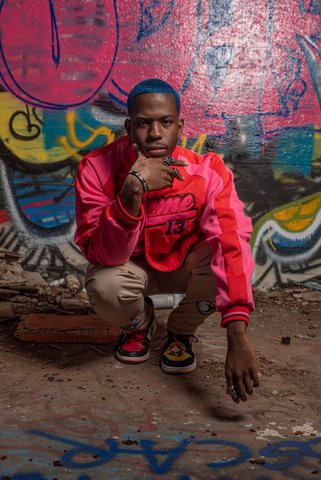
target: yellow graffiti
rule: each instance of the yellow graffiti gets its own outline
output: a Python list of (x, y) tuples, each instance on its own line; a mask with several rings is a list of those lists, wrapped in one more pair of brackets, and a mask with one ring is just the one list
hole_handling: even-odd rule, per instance
[(292, 202), (269, 213), (260, 218), (258, 222), (255, 223), (251, 240), (251, 246), (254, 247), (257, 243), (257, 238), (261, 229), (267, 230), (269, 243), (272, 249), (276, 250), (272, 237), (271, 220), (277, 222), (284, 232), (288, 232), (290, 235), (295, 233), (301, 235), (303, 239), (305, 235), (305, 230), (312, 225), (316, 220), (321, 208), (321, 193), (317, 193), (305, 198)]
[(274, 214), (273, 215), (274, 218), (280, 221), (284, 220), (288, 220), (292, 218), (299, 210), (299, 206), (295, 206), (295, 207), (288, 208), (277, 212)]
[[(44, 130), (44, 114), (43, 110), (26, 104), (7, 92), (0, 92), (0, 101), (1, 105), (0, 114), (0, 137), (3, 143), (8, 150), (19, 159), (32, 164), (50, 164), (60, 162), (72, 157), (79, 161), (83, 156), (77, 152), (86, 148), (99, 136), (102, 138), (101, 144), (113, 142), (115, 135), (107, 126), (101, 126), (95, 129), (85, 124), (82, 120), (78, 118), (75, 111), (68, 111), (66, 114), (67, 128), (67, 135), (56, 138), (56, 145), (49, 148), (46, 144), (46, 140)], [(82, 131), (88, 132), (88, 136), (85, 140), (81, 140), (77, 134), (77, 125), (82, 126)]]
[[(99, 136), (105, 136), (106, 138), (105, 144), (109, 144), (114, 140), (115, 136), (114, 132), (106, 126), (102, 126), (96, 129), (93, 128), (87, 125), (79, 119), (74, 111), (70, 111), (67, 113), (67, 117), (68, 133), (69, 139), (65, 136), (61, 136), (59, 140), (61, 145), (69, 152), (69, 156), (73, 156), (73, 157), (78, 160), (82, 157), (78, 154), (78, 150), (84, 149), (88, 146)], [(77, 123), (90, 133), (87, 139), (83, 141), (77, 137), (76, 128)]]
[(272, 248), (272, 249), (276, 251), (277, 249), (274, 244), (273, 241), (271, 232), (271, 228), (269, 226), (268, 228), (268, 237), (270, 245)]
[(281, 209), (271, 215), (274, 219), (278, 220), (278, 222), (283, 228), (293, 232), (297, 232), (305, 230), (310, 224), (312, 224), (319, 209), (321, 205), (321, 197), (317, 197), (307, 201), (298, 201), (296, 205), (286, 208)]
[(308, 227), (311, 222), (311, 219), (309, 218), (307, 219), (301, 219), (295, 220), (285, 223), (285, 225), (284, 226), (289, 230), (293, 232), (297, 232), (302, 231)]
[[(27, 106), (17, 98), (6, 92), (0, 92), (0, 99), (1, 104), (0, 115), (0, 136), (5, 146), (17, 157), (29, 163), (47, 163), (49, 158), (50, 154), (45, 148), (44, 139), (42, 128), (43, 115), (41, 110), (37, 110)], [(57, 150), (53, 154), (57, 156)]]
[[(203, 133), (204, 134), (200, 134), (198, 138), (194, 143), (193, 145), (188, 148), (193, 151), (194, 151), (199, 154), (201, 154), (203, 150), (204, 144), (207, 137), (207, 134)], [(188, 137), (186, 135), (182, 135), (181, 140), (181, 145), (183, 148), (187, 148)]]

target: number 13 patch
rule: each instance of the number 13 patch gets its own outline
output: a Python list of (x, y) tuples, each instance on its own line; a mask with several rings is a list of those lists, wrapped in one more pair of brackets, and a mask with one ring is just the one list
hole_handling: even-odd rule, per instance
[(181, 220), (171, 220), (166, 222), (166, 235), (176, 235), (180, 234), (185, 230), (186, 222), (187, 221)]

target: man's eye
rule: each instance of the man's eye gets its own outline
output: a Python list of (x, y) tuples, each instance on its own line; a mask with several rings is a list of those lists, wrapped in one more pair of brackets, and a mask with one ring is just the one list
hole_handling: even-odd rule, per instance
[(147, 122), (145, 120), (141, 120), (137, 122), (137, 125), (140, 126), (146, 126)]
[(163, 120), (163, 124), (164, 126), (168, 126), (172, 123), (171, 120)]

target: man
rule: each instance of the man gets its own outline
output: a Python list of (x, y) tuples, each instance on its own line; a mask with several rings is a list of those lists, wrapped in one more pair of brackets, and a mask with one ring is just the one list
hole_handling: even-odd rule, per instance
[(243, 204), (237, 197), (231, 172), (217, 154), (211, 152), (201, 156), (176, 144), (185, 124), (180, 116), (180, 100), (176, 91), (167, 83), (157, 79), (148, 79), (135, 86), (128, 96), (128, 118), (125, 122), (126, 136), (87, 155), (79, 165), (76, 181), (76, 212), (77, 226), (75, 240), (89, 262), (86, 278), (86, 287), (92, 307), (103, 318), (119, 326), (123, 332), (116, 350), (116, 359), (126, 363), (141, 363), (149, 358), (151, 337), (155, 330), (154, 310), (149, 295), (157, 293), (185, 293), (183, 300), (169, 315), (167, 336), (161, 357), (161, 369), (167, 373), (187, 373), (196, 369), (196, 360), (192, 348), (196, 330), (216, 308), (221, 314), (221, 325), (226, 328), (228, 344), (225, 369), (228, 392), (236, 403), (245, 401), (259, 383), (255, 353), (246, 334), (250, 311), (254, 309), (250, 279), (253, 267), (253, 261), (249, 245), (252, 221), (243, 214)]

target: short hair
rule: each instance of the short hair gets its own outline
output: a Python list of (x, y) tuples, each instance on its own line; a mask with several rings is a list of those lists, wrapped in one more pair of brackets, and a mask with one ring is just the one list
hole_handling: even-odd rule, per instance
[(180, 98), (178, 93), (171, 85), (164, 81), (156, 78), (151, 78), (142, 81), (133, 87), (128, 96), (127, 102), (127, 106), (128, 114), (132, 111), (135, 97), (141, 94), (147, 93), (151, 93), (170, 94), (174, 96), (176, 104), (178, 115), (180, 111)]

